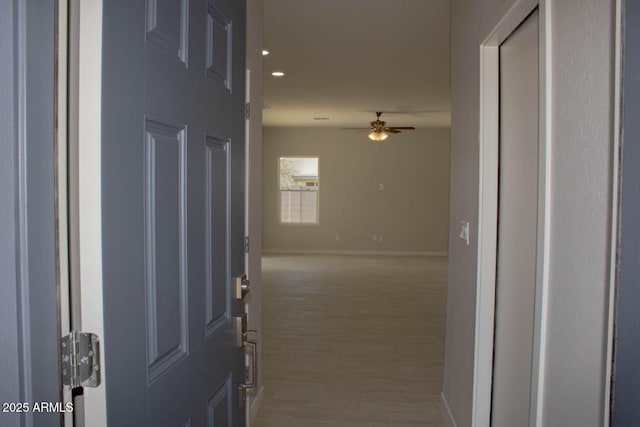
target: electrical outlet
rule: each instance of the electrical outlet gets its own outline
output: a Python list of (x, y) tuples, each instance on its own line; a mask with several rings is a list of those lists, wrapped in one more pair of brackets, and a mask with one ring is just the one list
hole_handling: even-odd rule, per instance
[(378, 240), (378, 235), (374, 234), (373, 236), (372, 234), (372, 240), (373, 242), (377, 242)]
[(385, 188), (384, 184), (379, 184), (379, 191), (382, 192), (383, 192)]
[(335, 241), (340, 241), (341, 239), (341, 238), (340, 234), (335, 234)]

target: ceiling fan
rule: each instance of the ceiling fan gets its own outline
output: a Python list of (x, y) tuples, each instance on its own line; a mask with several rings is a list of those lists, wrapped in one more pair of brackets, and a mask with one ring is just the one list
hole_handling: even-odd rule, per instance
[(415, 130), (415, 127), (389, 127), (385, 126), (386, 122), (380, 120), (381, 112), (376, 112), (377, 120), (370, 122), (370, 128), (343, 128), (346, 129), (369, 130), (371, 131), (368, 136), (371, 140), (375, 142), (379, 142), (383, 141), (388, 138), (389, 134), (395, 134), (399, 133), (403, 130)]

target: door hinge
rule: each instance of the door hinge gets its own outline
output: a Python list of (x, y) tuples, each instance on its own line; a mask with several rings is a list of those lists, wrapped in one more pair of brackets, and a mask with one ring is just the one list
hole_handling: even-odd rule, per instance
[(246, 102), (248, 103), (245, 103), (245, 119), (249, 120), (250, 119), (251, 107), (250, 109), (251, 105), (250, 102)]
[(250, 237), (248, 236), (245, 237), (244, 245), (244, 249), (245, 253), (249, 253), (250, 249)]
[(71, 331), (68, 335), (64, 336), (61, 341), (62, 383), (72, 389), (80, 387), (96, 387), (101, 383), (100, 370), (100, 364), (99, 339), (96, 334), (76, 331)]

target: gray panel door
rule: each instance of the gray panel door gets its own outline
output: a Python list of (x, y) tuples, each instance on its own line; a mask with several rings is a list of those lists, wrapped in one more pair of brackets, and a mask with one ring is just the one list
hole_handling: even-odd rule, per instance
[(3, 1), (0, 10), (0, 406), (0, 426), (60, 426), (60, 413), (38, 411), (33, 404), (41, 402), (61, 402), (59, 360), (59, 334), (58, 293), (56, 263), (56, 188), (55, 87), (55, 29), (56, 11), (54, 2), (31, 0)]
[(104, 339), (108, 425), (117, 426), (244, 426), (244, 413), (236, 386), (244, 381), (244, 351), (236, 345), (234, 319), (243, 309), (243, 305), (233, 299), (232, 278), (243, 273), (244, 177), (244, 86), (245, 2), (229, 0), (104, 1), (102, 139), (103, 203)]
[(538, 97), (539, 89), (538, 54), (538, 14), (536, 10), (500, 47), (500, 133), (499, 166), (498, 252), (496, 290), (495, 334), (491, 424), (497, 427), (525, 426), (529, 424), (529, 414), (536, 270), (536, 255), (538, 176)]
[(624, 4), (624, 24), (623, 116), (622, 163), (620, 203), (617, 291), (615, 326), (615, 363), (613, 379), (612, 420), (612, 427), (636, 426), (640, 424), (640, 370), (640, 316), (637, 311), (640, 301), (640, 225), (640, 133), (640, 123), (637, 119), (640, 114), (640, 29), (640, 2), (626, 0)]

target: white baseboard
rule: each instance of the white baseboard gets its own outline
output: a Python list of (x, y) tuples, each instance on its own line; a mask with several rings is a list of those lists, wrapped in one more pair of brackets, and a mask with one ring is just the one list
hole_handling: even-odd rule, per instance
[(442, 412), (446, 427), (457, 427), (457, 425), (454, 418), (444, 392), (440, 393), (441, 400)]
[(262, 253), (265, 254), (300, 255), (358, 255), (381, 256), (423, 256), (446, 257), (448, 256), (448, 252), (444, 251), (380, 251), (358, 250), (340, 250), (290, 249), (263, 249)]
[(264, 396), (264, 386), (261, 386), (258, 391), (255, 395), (250, 397), (250, 403), (247, 426), (251, 426), (254, 422), (257, 417), (258, 412), (262, 404)]

